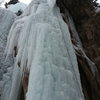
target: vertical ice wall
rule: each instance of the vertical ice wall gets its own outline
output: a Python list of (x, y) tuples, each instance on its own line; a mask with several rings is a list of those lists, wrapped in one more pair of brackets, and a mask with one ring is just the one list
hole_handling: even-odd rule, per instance
[[(7, 60), (6, 62), (5, 59), (4, 53), (6, 45), (7, 39), (8, 34), (12, 24), (14, 22), (15, 16), (13, 13), (7, 10), (0, 8), (0, 99), (1, 97), (2, 92), (3, 94), (3, 89), (6, 88), (6, 92), (9, 91), (9, 87), (7, 86), (9, 83), (11, 79), (11, 75), (10, 74), (12, 70), (11, 66), (13, 66), (13, 58), (10, 54)], [(6, 94), (9, 95), (9, 93)]]
[[(32, 1), (29, 6), (24, 13), (24, 14), (19, 17), (14, 23), (11, 29), (9, 34), (8, 39), (6, 50), (7, 56), (12, 53), (14, 48), (17, 47), (17, 54), (15, 62), (15, 69), (19, 66), (17, 66), (19, 62), (20, 64), (20, 69), (23, 74), (25, 74), (25, 72), (29, 72), (29, 81), (28, 90), (26, 96), (26, 100), (84, 100), (84, 99), (81, 86), (79, 73), (78, 69), (77, 60), (72, 45), (69, 31), (67, 26), (64, 22), (61, 16), (59, 8), (55, 5), (56, 0), (32, 0)], [(17, 100), (17, 96), (16, 98), (15, 95), (18, 96), (18, 90), (16, 93), (15, 89), (20, 86), (16, 85), (16, 81), (15, 78), (17, 74), (13, 77), (13, 81), (10, 95), (9, 100)], [(21, 73), (16, 79), (21, 79)]]

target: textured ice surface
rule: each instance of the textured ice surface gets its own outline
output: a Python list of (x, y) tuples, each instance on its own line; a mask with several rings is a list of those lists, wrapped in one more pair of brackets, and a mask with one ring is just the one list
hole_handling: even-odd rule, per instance
[[(84, 100), (84, 99), (81, 86), (79, 73), (78, 68), (77, 61), (71, 41), (70, 34), (68, 28), (68, 27), (64, 22), (61, 16), (59, 9), (55, 4), (55, 0), (33, 0), (30, 4), (28, 8), (26, 10), (13, 24), (9, 34), (8, 39), (6, 50), (7, 55), (11, 54), (13, 51), (14, 47), (17, 47), (18, 51), (17, 58), (16, 56), (15, 66), (20, 62), (21, 71), (25, 70), (29, 71), (29, 80), (28, 91), (26, 96), (26, 100)], [(19, 86), (15, 84), (15, 86), (13, 83), (9, 100), (17, 100), (15, 96), (15, 91), (16, 93), (15, 88), (19, 87)], [(20, 75), (17, 79), (21, 77), (21, 73)], [(15, 80), (14, 76), (12, 80)], [(18, 95), (17, 91), (16, 95)]]
[(23, 12), (27, 6), (26, 4), (19, 2), (21, 3), (14, 4), (13, 6), (13, 4), (8, 6), (8, 8), (7, 9), (15, 13), (17, 13), (19, 10)]
[[(12, 72), (9, 72), (13, 69), (11, 67), (13, 64), (13, 59), (11, 55), (10, 54), (8, 58), (6, 62), (5, 60), (4, 51), (6, 46), (7, 38), (9, 31), (14, 20), (15, 16), (13, 13), (7, 10), (5, 10), (1, 8), (0, 9), (0, 96), (3, 88), (3, 91), (6, 87), (6, 91), (5, 96), (7, 92), (7, 96), (9, 94), (8, 90), (9, 92), (9, 87), (7, 85), (11, 84), (8, 82), (12, 82), (10, 80), (11, 78), (10, 73)], [(6, 82), (7, 84), (5, 87)], [(4, 78), (3, 76), (4, 74)], [(7, 100), (6, 98), (5, 100)]]

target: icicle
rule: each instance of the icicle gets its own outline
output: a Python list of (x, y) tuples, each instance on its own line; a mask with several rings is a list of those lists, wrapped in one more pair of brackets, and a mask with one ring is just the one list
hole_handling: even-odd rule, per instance
[(56, 0), (47, 0), (48, 4), (51, 8), (53, 8), (56, 2)]
[(20, 87), (21, 89), (20, 85), (21, 87), (21, 77), (22, 75), (20, 69), (16, 64), (13, 71), (13, 76), (12, 74), (13, 78), (12, 82), (11, 91), (9, 97), (9, 99), (7, 100), (18, 100), (18, 97), (21, 90)]

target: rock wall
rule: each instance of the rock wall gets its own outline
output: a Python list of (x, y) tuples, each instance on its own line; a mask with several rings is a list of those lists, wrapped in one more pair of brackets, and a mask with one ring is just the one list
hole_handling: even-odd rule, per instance
[[(92, 62), (92, 65), (91, 65), (88, 64), (87, 60), (82, 57), (84, 55), (80, 54), (81, 55), (76, 57), (78, 57), (80, 71), (82, 83), (83, 89), (85, 96), (86, 100), (99, 100), (100, 96), (99, 92), (100, 86), (100, 78), (99, 80), (100, 72), (100, 12), (96, 12), (96, 5), (94, 8), (94, 5), (93, 0), (62, 0), (58, 0), (57, 4), (58, 4), (61, 10), (61, 11), (65, 16), (67, 20), (68, 16), (67, 18), (66, 13), (65, 9), (67, 9), (71, 15), (74, 21), (76, 30), (77, 30), (77, 35), (78, 35), (80, 39), (82, 44), (83, 50)], [(97, 71), (95, 71), (95, 75), (90, 69), (90, 66), (94, 69), (97, 69)], [(72, 40), (76, 40), (73, 38), (72, 36)]]

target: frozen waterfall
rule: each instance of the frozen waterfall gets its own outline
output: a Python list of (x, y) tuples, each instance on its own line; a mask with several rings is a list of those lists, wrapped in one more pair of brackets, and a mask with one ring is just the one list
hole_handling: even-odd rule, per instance
[[(80, 80), (80, 76), (79, 74), (77, 61), (71, 41), (71, 39), (67, 24), (63, 21), (59, 8), (56, 5), (56, 0), (32, 0), (32, 1), (23, 14), (19, 17), (15, 21), (12, 26), (9, 34), (8, 39), (6, 50), (7, 57), (11, 54), (13, 53), (15, 47), (17, 47), (17, 55), (15, 60), (15, 64), (13, 72), (13, 77), (11, 91), (10, 93), (9, 100), (18, 100), (19, 92), (20, 88), (21, 80), (28, 71), (29, 75), (29, 79), (28, 90), (26, 96), (26, 100), (84, 100)], [(20, 62), (20, 66), (18, 68), (18, 66)]]

